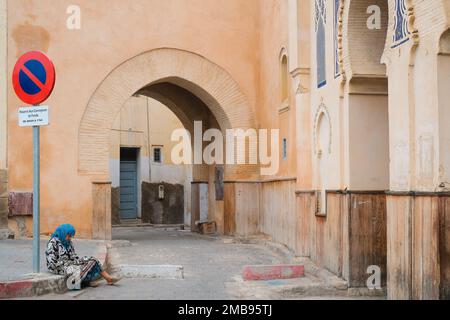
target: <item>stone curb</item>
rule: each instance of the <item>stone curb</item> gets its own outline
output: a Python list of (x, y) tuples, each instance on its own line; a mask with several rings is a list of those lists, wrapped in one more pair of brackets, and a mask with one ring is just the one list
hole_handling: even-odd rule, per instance
[(148, 278), (151, 279), (182, 280), (184, 279), (184, 270), (183, 266), (171, 265), (117, 265), (113, 270), (125, 278), (140, 279)]
[[(0, 282), (0, 299), (26, 298), (29, 297), (39, 296), (51, 293), (61, 294), (67, 292), (67, 285), (65, 279), (65, 277), (56, 275), (46, 274), (31, 274), (29, 275), (25, 275), (25, 277), (29, 276), (29, 278), (21, 280)], [(95, 255), (99, 260), (103, 266), (107, 266), (108, 253), (107, 248), (107, 243), (103, 244), (99, 244)]]

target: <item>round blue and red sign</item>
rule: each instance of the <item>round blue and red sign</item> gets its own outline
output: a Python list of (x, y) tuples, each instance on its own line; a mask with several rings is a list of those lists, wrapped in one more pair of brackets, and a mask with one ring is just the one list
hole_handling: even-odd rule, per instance
[(50, 59), (44, 53), (37, 51), (31, 51), (21, 56), (14, 67), (13, 76), (13, 87), (18, 97), (24, 102), (28, 104), (35, 105), (42, 103), (50, 96), (54, 88), (56, 78), (54, 65)]

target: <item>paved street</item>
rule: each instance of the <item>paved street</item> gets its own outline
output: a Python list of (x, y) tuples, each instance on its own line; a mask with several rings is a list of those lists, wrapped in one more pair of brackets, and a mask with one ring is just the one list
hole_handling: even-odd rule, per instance
[(149, 279), (123, 279), (119, 285), (113, 287), (105, 285), (95, 288), (89, 288), (79, 292), (69, 292), (63, 295), (47, 295), (38, 299), (90, 299), (94, 300), (105, 299), (149, 299), (153, 300), (164, 299), (192, 299), (196, 300), (233, 299), (241, 298), (238, 292), (241, 268), (247, 264), (269, 264), (286, 263), (286, 259), (282, 256), (262, 245), (229, 243), (229, 241), (216, 237), (204, 236), (184, 231), (144, 228), (117, 228), (113, 231), (115, 240), (127, 240), (131, 242), (131, 246), (121, 246), (110, 249), (109, 254), (113, 264), (148, 265), (182, 265), (184, 269), (184, 280)]
[[(52, 294), (27, 299), (52, 300), (231, 300), (238, 300), (315, 299), (383, 299), (383, 297), (357, 296), (348, 296), (347, 283), (323, 269), (317, 267), (307, 258), (293, 258), (278, 246), (254, 239), (245, 244), (230, 238), (224, 237), (200, 235), (181, 230), (144, 227), (121, 227), (113, 229), (114, 242), (108, 252), (109, 267), (113, 270), (119, 267), (150, 267), (161, 266), (157, 278), (147, 278), (145, 272), (143, 276), (125, 278), (116, 286), (107, 286), (105, 282), (96, 288), (87, 288), (81, 291), (71, 291), (62, 295)], [(306, 274), (305, 278), (259, 281), (243, 281), (241, 273), (243, 265), (270, 265), (296, 263), (305, 266)], [(184, 279), (174, 280), (169, 278), (174, 266), (183, 266)]]

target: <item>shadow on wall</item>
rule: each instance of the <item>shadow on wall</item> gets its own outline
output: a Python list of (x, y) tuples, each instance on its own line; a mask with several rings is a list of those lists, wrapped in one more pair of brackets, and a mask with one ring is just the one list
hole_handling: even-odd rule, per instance
[[(142, 223), (157, 224), (184, 224), (184, 186), (179, 184), (157, 183), (142, 182)], [(120, 188), (112, 188), (112, 225), (121, 225), (120, 212)]]
[(142, 219), (143, 223), (160, 224), (184, 224), (184, 186), (179, 184), (155, 183), (142, 182)]

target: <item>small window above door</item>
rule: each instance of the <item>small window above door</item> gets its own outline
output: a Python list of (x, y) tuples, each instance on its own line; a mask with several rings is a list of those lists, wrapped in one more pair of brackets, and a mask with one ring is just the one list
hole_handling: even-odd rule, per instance
[(156, 147), (153, 147), (153, 163), (156, 163), (161, 164), (163, 162), (162, 155), (162, 147), (160, 146)]

